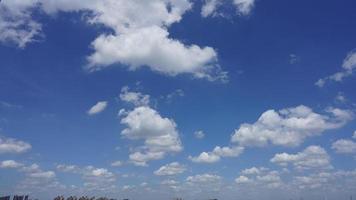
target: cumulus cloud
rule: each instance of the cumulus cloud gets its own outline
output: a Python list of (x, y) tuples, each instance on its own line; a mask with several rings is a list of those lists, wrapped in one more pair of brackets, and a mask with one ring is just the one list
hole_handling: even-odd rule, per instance
[(161, 167), (153, 173), (156, 175), (159, 176), (170, 176), (180, 174), (187, 170), (185, 166), (180, 164), (177, 162), (172, 162), (172, 163), (165, 165)]
[(353, 139), (356, 139), (356, 131), (354, 131), (353, 135)]
[(352, 50), (354, 51), (349, 52), (345, 59), (344, 60), (342, 66), (342, 70), (336, 73), (331, 75), (324, 78), (319, 79), (315, 84), (316, 85), (319, 87), (323, 87), (327, 82), (341, 82), (347, 77), (351, 76), (354, 72), (356, 68), (356, 50)]
[(316, 169), (331, 169), (332, 167), (330, 163), (330, 158), (326, 151), (322, 147), (318, 146), (310, 146), (303, 150), (303, 151), (296, 154), (292, 154), (284, 153), (277, 154), (270, 160), (273, 164), (274, 163), (278, 164), (282, 166), (288, 166), (288, 164), (292, 164), (295, 168), (299, 170)]
[(97, 168), (93, 166), (89, 166), (81, 167), (74, 165), (69, 165), (59, 164), (61, 165), (57, 165), (57, 170), (62, 172), (69, 173), (79, 174), (84, 182), (84, 189), (90, 191), (94, 190), (99, 191), (106, 191), (111, 190), (116, 188), (113, 184), (117, 179), (114, 173), (110, 172), (108, 169), (104, 168)]
[(148, 161), (161, 159), (168, 153), (174, 153), (179, 152), (183, 149), (177, 128), (176, 123), (171, 119), (163, 117), (155, 110), (147, 106), (139, 106), (130, 111), (126, 113), (121, 120), (121, 124), (127, 126), (121, 133), (122, 136), (128, 139), (135, 140), (143, 140), (144, 144), (140, 147), (141, 151), (137, 151), (129, 155), (130, 161), (136, 165), (142, 166), (146, 166)]
[(195, 138), (199, 139), (203, 139), (205, 137), (205, 133), (201, 130), (197, 131), (195, 131), (194, 134)]
[(320, 188), (328, 183), (328, 180), (329, 182), (332, 175), (333, 174), (323, 172), (315, 174), (314, 174), (307, 176), (296, 176), (293, 181), (296, 186), (301, 189), (313, 189)]
[(136, 106), (142, 106), (149, 105), (150, 101), (150, 97), (149, 95), (143, 94), (139, 92), (130, 91), (130, 89), (128, 86), (124, 86), (121, 90), (121, 92), (119, 96), (122, 101), (129, 103), (131, 103)]
[(336, 108), (330, 108), (326, 109), (325, 114), (319, 114), (314, 112), (311, 108), (302, 105), (292, 108), (283, 109), (278, 111), (273, 110), (269, 110), (263, 113), (258, 120), (258, 121), (252, 124), (244, 123), (235, 131), (231, 138), (232, 142), (237, 143), (242, 146), (265, 146), (268, 144), (283, 146), (299, 146), (306, 138), (320, 135), (325, 131), (342, 127), (344, 124), (353, 119), (353, 113), (348, 110), (343, 110)]
[(23, 166), (23, 164), (15, 161), (13, 160), (6, 160), (1, 162), (0, 163), (0, 168), (6, 168), (4, 169), (13, 168), (18, 168)]
[(224, 147), (216, 146), (213, 151), (209, 152), (202, 152), (199, 156), (195, 157), (191, 157), (190, 155), (189, 159), (197, 163), (214, 163), (220, 161), (221, 158), (224, 157), (238, 157), (244, 150), (244, 148), (242, 147)]
[(105, 110), (108, 104), (106, 101), (100, 101), (98, 102), (88, 110), (87, 114), (90, 115), (95, 115), (100, 113)]
[[(226, 0), (205, 0), (205, 4), (204, 2), (201, 12), (201, 15), (204, 17), (215, 16), (219, 15), (219, 14), (218, 10), (220, 6), (226, 2)], [(255, 4), (255, 0), (233, 0), (232, 2), (233, 6), (235, 6), (237, 14), (240, 15), (249, 15), (251, 12)]]
[[(220, 68), (217, 62), (217, 53), (212, 47), (202, 47), (192, 44), (185, 44), (178, 40), (169, 37), (168, 27), (182, 19), (183, 14), (192, 8), (192, 3), (188, 0), (154, 0), (148, 1), (134, 0), (130, 1), (124, 0), (92, 0), (89, 2), (81, 0), (28, 0), (26, 1), (5, 1), (0, 5), (2, 11), (0, 17), (0, 41), (13, 41), (23, 48), (28, 43), (33, 41), (41, 32), (41, 24), (33, 20), (31, 16), (33, 10), (40, 10), (44, 13), (53, 16), (59, 12), (73, 12), (82, 13), (87, 23), (95, 25), (100, 24), (112, 29), (112, 34), (102, 34), (92, 42), (92, 46), (94, 53), (88, 56), (88, 62), (87, 69), (90, 71), (96, 71), (105, 68), (114, 64), (121, 64), (127, 66), (131, 70), (136, 70), (145, 66), (156, 72), (170, 76), (174, 76), (180, 74), (191, 74), (195, 77), (211, 80), (221, 79), (226, 81), (227, 75)], [(237, 3), (239, 10), (245, 10), (245, 4)]]
[(192, 184), (203, 184), (219, 182), (222, 180), (222, 177), (214, 174), (197, 174), (199, 175), (190, 176), (186, 178), (186, 181)]
[(37, 164), (34, 164), (30, 165), (24, 165), (18, 168), (18, 171), (23, 172), (25, 175), (25, 179), (19, 182), (18, 187), (18, 189), (20, 189), (23, 191), (30, 191), (37, 192), (44, 191), (48, 192), (48, 190), (57, 189), (64, 187), (64, 186), (57, 181), (56, 174), (54, 171), (48, 170), (44, 170)]
[(278, 171), (272, 171), (266, 168), (260, 167), (262, 168), (253, 167), (251, 168), (242, 170), (239, 177), (236, 178), (235, 181), (238, 185), (243, 186), (255, 186), (271, 188), (277, 188), (282, 186), (283, 184), (282, 180)]
[(29, 143), (19, 140), (13, 138), (9, 138), (3, 137), (0, 136), (0, 154), (7, 153), (23, 153), (29, 151), (32, 147)]
[(256, 175), (266, 172), (264, 171), (268, 171), (268, 168), (260, 167), (261, 168), (253, 167), (251, 168), (245, 169), (241, 171), (241, 174), (244, 175)]
[(332, 149), (334, 149), (337, 153), (352, 154), (356, 154), (356, 142), (355, 142), (351, 140), (342, 139), (335, 141), (332, 145)]

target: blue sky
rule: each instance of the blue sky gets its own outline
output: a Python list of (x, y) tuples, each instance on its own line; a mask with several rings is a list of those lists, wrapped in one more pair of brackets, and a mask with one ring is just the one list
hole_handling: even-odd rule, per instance
[(24, 193), (43, 199), (50, 199), (57, 195), (90, 195), (137, 199), (164, 199), (178, 197), (189, 199), (219, 198), (224, 199), (322, 199), (348, 199), (350, 195), (356, 196), (356, 130), (355, 119), (356, 21), (355, 4), (352, 0), (336, 1), (322, 1), (208, 0), (204, 1), (178, 0), (127, 1), (123, 0), (56, 0), (38, 0), (18, 1), (2, 0), (0, 7), (0, 194)]

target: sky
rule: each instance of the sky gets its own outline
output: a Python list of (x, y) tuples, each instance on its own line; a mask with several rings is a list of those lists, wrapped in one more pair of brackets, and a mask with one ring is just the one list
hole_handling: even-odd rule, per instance
[(127, 198), (132, 199), (162, 200), (180, 197), (190, 200), (217, 199), (232, 200), (283, 199), (338, 200), (356, 197), (356, 36), (356, 2), (352, 0), (333, 1), (235, 0), (1, 0), (0, 5), (0, 195), (29, 194), (32, 198), (51, 199), (58, 195), (103, 196), (119, 199)]

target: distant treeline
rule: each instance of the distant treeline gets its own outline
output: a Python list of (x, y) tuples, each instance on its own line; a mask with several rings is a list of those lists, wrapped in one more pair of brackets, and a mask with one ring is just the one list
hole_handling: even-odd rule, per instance
[[(83, 197), (70, 196), (66, 198), (63, 196), (58, 196), (53, 199), (55, 200), (117, 200), (115, 199), (104, 197), (97, 197), (99, 198), (94, 197), (82, 196)], [(12, 200), (30, 200), (28, 195), (24, 195), (20, 196), (18, 195), (14, 195), (16, 196), (13, 196)], [(0, 200), (11, 200), (11, 196), (2, 196), (4, 197), (0, 197)], [(123, 200), (127, 200), (129, 199), (125, 199)]]
[(97, 197), (99, 198), (93, 197), (84, 196), (77, 198), (79, 197), (74, 196), (70, 196), (66, 198), (63, 196), (58, 196), (53, 199), (55, 200), (117, 200), (115, 199), (104, 197)]

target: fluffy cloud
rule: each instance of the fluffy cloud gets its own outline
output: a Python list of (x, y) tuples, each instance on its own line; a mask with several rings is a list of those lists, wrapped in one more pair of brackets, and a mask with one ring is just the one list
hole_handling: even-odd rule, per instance
[(202, 184), (213, 183), (220, 182), (222, 178), (222, 177), (217, 175), (211, 174), (197, 174), (199, 175), (190, 176), (186, 178), (186, 180), (188, 183), (195, 184)]
[(313, 174), (309, 176), (300, 176), (294, 177), (294, 184), (297, 185), (298, 188), (303, 189), (313, 189), (322, 187), (322, 186), (328, 182), (330, 177), (330, 173), (319, 173), (317, 174)]
[(41, 28), (42, 26), (31, 18), (31, 10), (35, 5), (35, 0), (27, 0), (25, 1), (5, 1), (1, 2), (0, 7), (0, 42), (7, 43), (7, 42), (14, 43), (21, 48), (25, 48), (26, 44), (35, 41), (36, 37), (40, 36)]
[[(206, 78), (210, 80), (214, 80), (219, 79), (226, 80), (226, 73), (221, 71), (217, 61), (217, 53), (212, 47), (200, 47), (196, 45), (188, 45), (169, 37), (168, 27), (174, 23), (179, 22), (182, 18), (183, 14), (192, 8), (192, 3), (188, 0), (154, 0), (148, 1), (134, 0), (130, 1), (124, 0), (91, 0), (90, 2), (81, 0), (28, 0), (26, 1), (4, 1), (0, 6), (0, 41), (12, 41), (23, 47), (28, 43), (33, 41), (41, 32), (41, 24), (33, 20), (31, 16), (33, 10), (38, 9), (49, 15), (54, 15), (60, 12), (74, 12), (81, 13), (86, 17), (82, 17), (90, 24), (98, 24), (106, 26), (112, 30), (112, 34), (102, 34), (92, 42), (92, 46), (94, 53), (88, 57), (88, 64), (87, 69), (90, 71), (100, 70), (108, 66), (115, 64), (122, 64), (128, 66), (130, 70), (135, 70), (141, 67), (146, 66), (156, 72), (172, 76), (180, 74), (191, 74), (198, 78)], [(238, 7), (245, 11), (245, 4), (237, 2)]]
[[(217, 12), (218, 8), (227, 0), (205, 0), (205, 2), (202, 8), (201, 15), (204, 17), (212, 16), (216, 16), (219, 15), (218, 10)], [(238, 15), (249, 15), (253, 8), (255, 3), (255, 0), (233, 0), (233, 2), (232, 2), (236, 9), (236, 11)]]
[(351, 138), (356, 139), (356, 131), (354, 131), (353, 136), (353, 137)]
[(262, 173), (266, 171), (268, 171), (268, 169), (263, 167), (257, 168), (258, 167), (253, 167), (251, 168), (245, 169), (241, 171), (241, 174), (244, 175), (257, 175)]
[(117, 180), (115, 174), (104, 168), (98, 168), (91, 166), (81, 167), (74, 165), (66, 165), (60, 164), (62, 165), (57, 165), (57, 170), (63, 172), (68, 173), (72, 173), (81, 175), (82, 179), (84, 182), (84, 189), (90, 191), (94, 190), (99, 191), (106, 191), (115, 189), (115, 186), (112, 184)]
[(106, 101), (100, 101), (98, 102), (87, 111), (88, 115), (93, 115), (98, 114), (105, 110), (108, 104)]
[(176, 123), (171, 119), (162, 117), (157, 111), (147, 106), (140, 106), (126, 113), (124, 117), (121, 119), (121, 123), (127, 126), (120, 134), (124, 137), (133, 140), (143, 140), (145, 144), (139, 148), (143, 151), (137, 151), (130, 154), (130, 161), (137, 165), (142, 166), (147, 165), (147, 162), (151, 160), (157, 160), (162, 158), (168, 153), (174, 153), (179, 152), (183, 149), (180, 138), (179, 139), (179, 134), (176, 128)]
[(342, 66), (342, 71), (340, 71), (334, 74), (324, 78), (320, 79), (315, 83), (318, 87), (322, 87), (328, 82), (339, 82), (343, 81), (345, 77), (351, 76), (354, 72), (356, 68), (356, 51), (354, 50), (350, 52), (349, 52), (347, 56), (344, 60)]
[(6, 160), (1, 162), (0, 163), (0, 168), (6, 168), (4, 169), (9, 168), (18, 168), (23, 166), (23, 164), (15, 161), (13, 160)]
[(283, 183), (280, 176), (280, 173), (276, 171), (270, 171), (269, 169), (265, 168), (259, 168), (253, 167), (253, 168), (242, 170), (241, 175), (235, 179), (235, 182), (241, 186), (246, 186), (244, 185), (251, 186), (255, 186), (271, 188), (277, 188), (283, 185)]
[(29, 143), (11, 138), (1, 137), (0, 135), (0, 154), (5, 153), (22, 153), (26, 152), (32, 148), (32, 147)]
[(338, 153), (352, 154), (356, 154), (356, 142), (355, 142), (351, 140), (341, 139), (339, 140), (338, 140), (332, 144), (332, 149), (333, 149)]
[(153, 173), (156, 175), (161, 176), (170, 176), (183, 173), (185, 170), (186, 172), (186, 168), (185, 166), (180, 164), (177, 162), (172, 162), (172, 163), (165, 165), (161, 167)]
[(203, 139), (205, 137), (205, 133), (201, 130), (197, 131), (196, 132), (195, 130), (194, 135), (197, 139)]
[(222, 147), (216, 146), (212, 152), (202, 152), (199, 156), (195, 157), (191, 157), (191, 156), (188, 158), (194, 162), (201, 163), (214, 163), (220, 161), (221, 158), (224, 157), (238, 157), (244, 150), (244, 148), (242, 147)]
[(296, 154), (290, 154), (286, 153), (276, 154), (270, 161), (274, 163), (278, 164), (282, 166), (287, 166), (288, 164), (292, 164), (295, 168), (299, 170), (312, 169), (328, 169), (332, 168), (331, 164), (330, 163), (330, 158), (326, 151), (322, 148), (319, 146), (310, 146), (303, 150), (303, 151)]
[(324, 115), (313, 112), (311, 108), (302, 105), (297, 107), (284, 109), (277, 111), (273, 110), (269, 110), (263, 113), (258, 120), (258, 121), (253, 124), (246, 123), (241, 125), (240, 128), (235, 131), (230, 140), (243, 146), (263, 146), (270, 144), (284, 146), (299, 146), (306, 138), (321, 135), (324, 131), (339, 128), (349, 121), (353, 119), (353, 114), (351, 111), (334, 108), (330, 108), (326, 109), (326, 113)]
[(133, 71), (143, 66), (148, 66), (151, 70), (168, 75), (173, 76), (180, 74), (192, 74), (198, 78), (206, 78), (210, 80), (213, 80), (217, 78), (224, 78), (225, 74), (220, 74), (214, 70), (218, 69), (216, 64), (217, 60), (217, 55), (214, 49), (210, 47), (201, 48), (196, 45), (192, 45), (188, 46), (176, 40), (168, 38), (169, 34), (166, 29), (156, 26), (152, 26), (128, 31), (117, 36), (113, 35), (102, 35), (95, 40), (92, 45), (96, 52), (88, 58), (90, 63), (89, 70), (98, 70), (103, 67), (117, 63), (121, 63), (129, 66), (129, 69)]
[(136, 106), (141, 106), (148, 105), (150, 102), (150, 96), (145, 94), (139, 93), (141, 92), (134, 92), (129, 90), (131, 89), (127, 86), (126, 86), (121, 89), (121, 92), (119, 96), (122, 101), (126, 102), (131, 103)]

